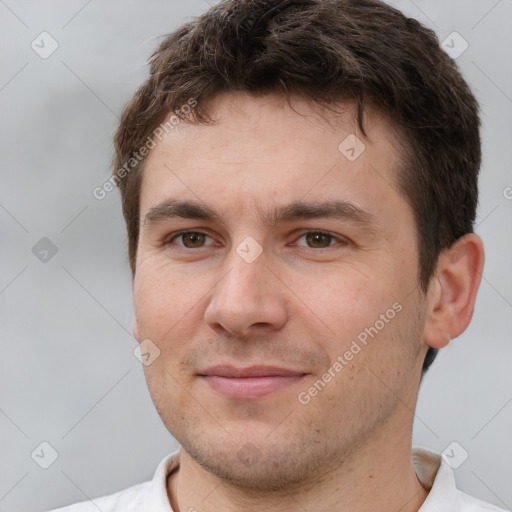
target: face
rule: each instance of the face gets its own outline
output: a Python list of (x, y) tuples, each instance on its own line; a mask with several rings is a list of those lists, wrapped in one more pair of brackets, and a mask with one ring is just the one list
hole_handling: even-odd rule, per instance
[(417, 238), (412, 210), (394, 184), (397, 165), (393, 129), (375, 113), (367, 117), (368, 140), (358, 132), (350, 104), (338, 121), (328, 123), (299, 98), (292, 101), (293, 110), (281, 96), (256, 97), (235, 93), (218, 97), (211, 108), (217, 123), (211, 126), (182, 124), (151, 151), (145, 166), (141, 192), (141, 227), (133, 287), (135, 314), (134, 335), (158, 357), (144, 368), (150, 393), (163, 422), (193, 460), (213, 474), (245, 487), (263, 490), (291, 484), (345, 462), (374, 439), (383, 440), (385, 431), (409, 435), (422, 362), (426, 349), (422, 341), (425, 299), (418, 286)]

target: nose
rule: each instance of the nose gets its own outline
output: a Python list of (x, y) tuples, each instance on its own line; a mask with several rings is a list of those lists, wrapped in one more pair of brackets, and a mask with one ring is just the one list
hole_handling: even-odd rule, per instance
[(227, 270), (214, 288), (208, 305), (205, 312), (205, 321), (213, 330), (220, 334), (226, 331), (238, 337), (260, 334), (267, 331), (278, 330), (285, 325), (288, 315), (286, 305), (286, 288), (282, 283), (267, 266), (268, 262), (264, 251), (255, 261), (248, 263), (234, 251), (226, 265)]

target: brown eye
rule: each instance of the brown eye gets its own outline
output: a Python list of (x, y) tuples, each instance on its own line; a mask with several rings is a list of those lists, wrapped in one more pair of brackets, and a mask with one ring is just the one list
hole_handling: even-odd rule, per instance
[(313, 248), (326, 248), (330, 246), (334, 237), (326, 233), (316, 232), (311, 232), (304, 235), (309, 246)]
[[(200, 248), (204, 246), (207, 238), (211, 238), (205, 234), (200, 232), (189, 232), (180, 233), (171, 238), (168, 243), (171, 243), (182, 247), (194, 249), (195, 248)], [(180, 243), (176, 241), (182, 241)]]
[(201, 233), (188, 233), (181, 235), (182, 239), (186, 247), (191, 247), (193, 248), (202, 246), (204, 242), (205, 235)]

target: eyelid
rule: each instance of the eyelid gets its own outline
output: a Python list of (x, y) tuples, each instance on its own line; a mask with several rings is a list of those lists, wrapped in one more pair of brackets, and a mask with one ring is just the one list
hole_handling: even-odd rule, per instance
[[(346, 237), (319, 229), (304, 228), (296, 238), (293, 245), (317, 251), (322, 250), (326, 250), (335, 247), (339, 244), (346, 245), (350, 243), (350, 240)], [(331, 237), (334, 240), (338, 242), (338, 244), (330, 244), (329, 246), (321, 248), (309, 247), (306, 245), (300, 245), (296, 244), (297, 241), (308, 234), (319, 234)], [(185, 234), (201, 234), (213, 240), (213, 237), (200, 230), (193, 230), (189, 229), (172, 233), (163, 240), (164, 245), (172, 244), (185, 249), (186, 250), (195, 250), (207, 247), (215, 244), (210, 244), (195, 248), (189, 248), (184, 245), (173, 242), (176, 239)]]
[[(350, 240), (346, 237), (326, 231), (319, 229), (304, 229), (301, 233), (295, 240), (296, 241), (308, 234), (319, 234), (323, 235), (328, 236), (335, 240), (343, 245), (346, 245), (350, 243)], [(326, 250), (334, 247), (338, 244), (332, 244), (328, 246), (323, 248), (315, 248), (311, 247), (299, 245), (299, 247), (304, 247), (307, 249), (312, 249), (316, 251), (322, 250)]]
[[(201, 234), (213, 240), (213, 237), (204, 232), (200, 230), (195, 230), (187, 229), (189, 230), (184, 230), (172, 233), (164, 238), (163, 243), (164, 245), (171, 244), (177, 245), (178, 247), (182, 247), (185, 249), (192, 249), (180, 244), (176, 244), (172, 241), (185, 234), (190, 234), (188, 233), (197, 234)], [(203, 247), (199, 247), (199, 249), (201, 248)]]

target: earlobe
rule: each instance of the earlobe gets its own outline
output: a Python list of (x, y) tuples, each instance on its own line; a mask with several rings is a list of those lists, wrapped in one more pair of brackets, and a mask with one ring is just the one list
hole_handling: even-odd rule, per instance
[(459, 238), (450, 248), (443, 250), (439, 256), (435, 272), (431, 280), (427, 297), (427, 314), (423, 336), (424, 343), (433, 348), (441, 348), (445, 346), (454, 338), (460, 335), (468, 326), (473, 314), (476, 297), (481, 278), (484, 261), (484, 254), (483, 243), (478, 235), (471, 233)]
[(450, 342), (451, 338), (447, 333), (443, 321), (443, 313), (446, 317), (446, 309), (442, 310), (442, 306), (445, 299), (445, 284), (436, 272), (431, 278), (427, 295), (427, 308), (425, 326), (423, 336), (424, 343), (430, 347), (438, 349), (442, 348)]

